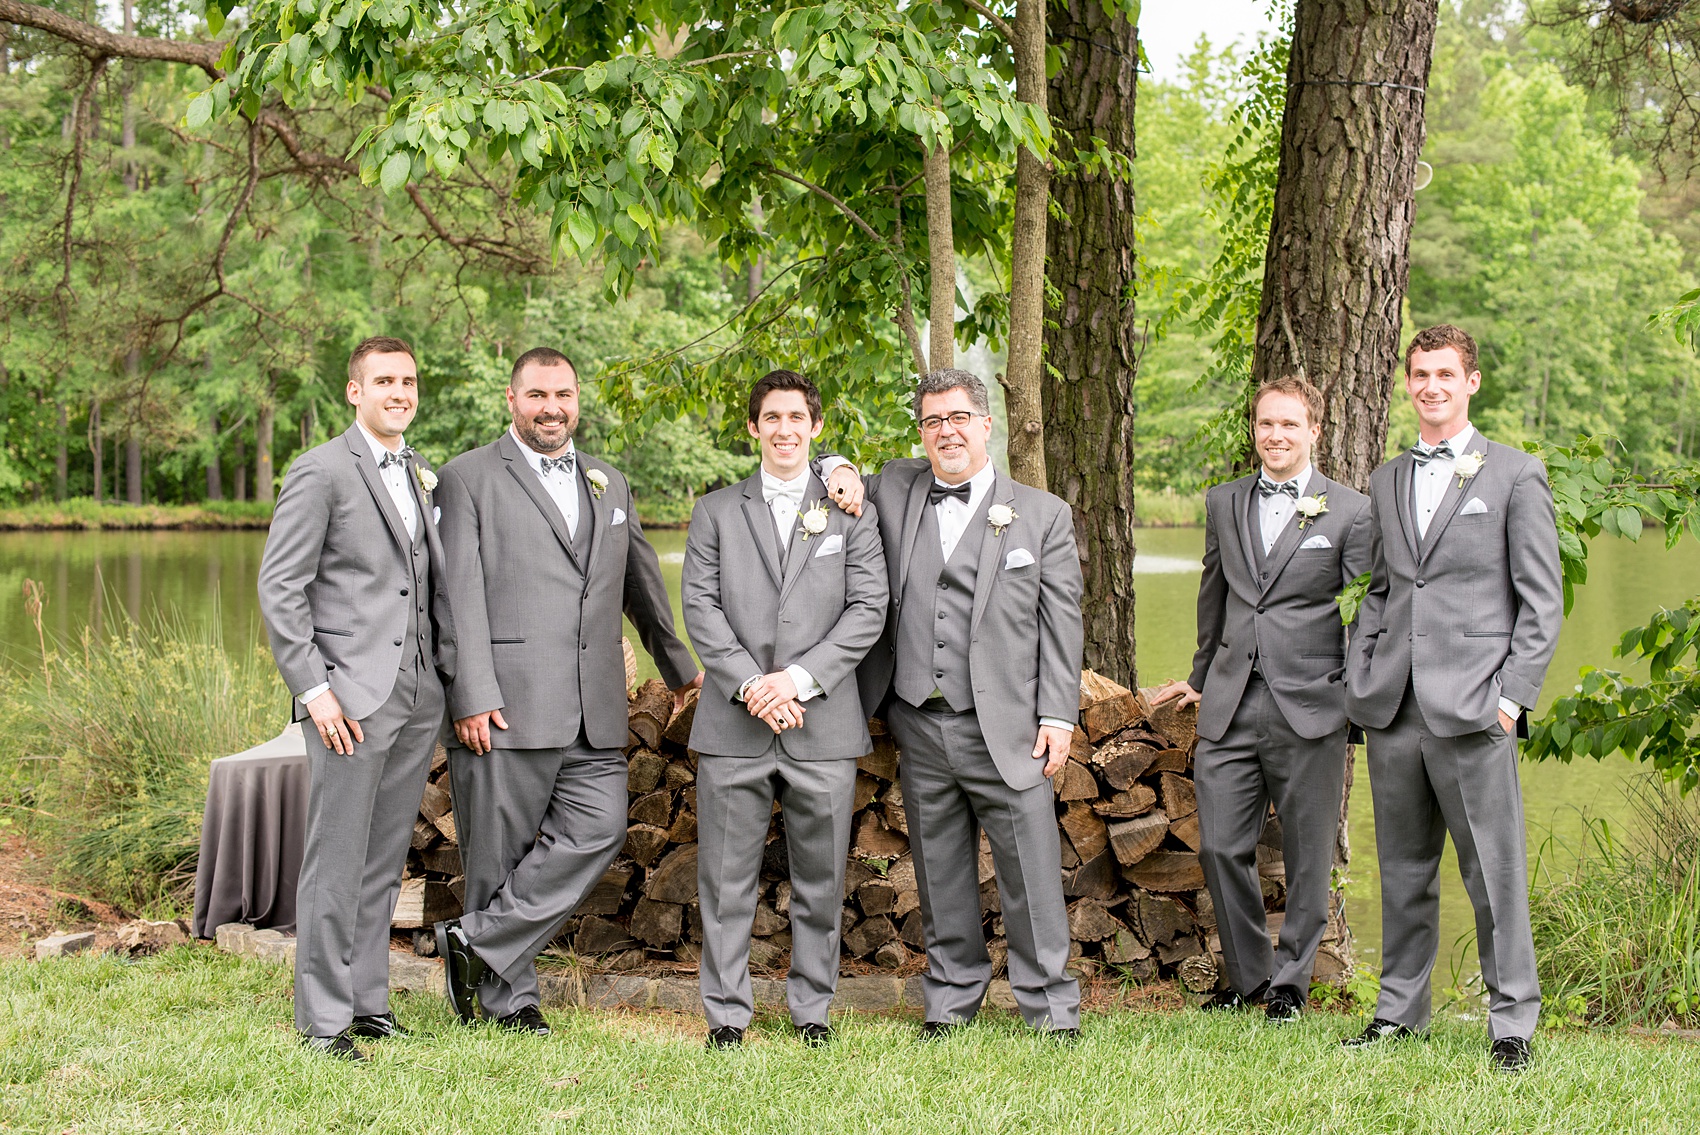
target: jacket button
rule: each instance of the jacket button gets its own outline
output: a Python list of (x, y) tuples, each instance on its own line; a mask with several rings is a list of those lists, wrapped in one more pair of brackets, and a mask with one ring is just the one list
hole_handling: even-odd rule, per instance
[(935, 678), (942, 679), (944, 676), (944, 672), (940, 671), (935, 671)]
[(393, 645), (398, 646), (402, 645), (403, 640), (400, 638), (398, 638), (393, 641)]
[(1425, 580), (1421, 579), (1416, 579), (1415, 584), (1416, 588), (1421, 588), (1425, 586)]
[(945, 648), (945, 643), (941, 641), (936, 643), (936, 648), (941, 650)]
[(1259, 606), (1255, 609), (1257, 614), (1261, 614), (1265, 613), (1266, 609), (1264, 606)]
[(938, 583), (938, 588), (941, 590), (948, 590), (948, 585), (946, 581), (940, 580)]
[(1254, 658), (1254, 654), (1251, 652), (1247, 652), (1246, 656), (1248, 660), (1252, 660)]
[(409, 589), (403, 587), (400, 591), (400, 595), (404, 597), (409, 594)]

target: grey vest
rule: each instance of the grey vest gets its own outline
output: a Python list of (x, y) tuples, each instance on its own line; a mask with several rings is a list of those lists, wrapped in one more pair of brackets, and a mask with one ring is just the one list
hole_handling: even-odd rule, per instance
[[(548, 617), (557, 622), (570, 639), (582, 642), (583, 598), (588, 589), (588, 574), (593, 552), (593, 531), (596, 521), (581, 465), (575, 471), (578, 499), (578, 525), (571, 535), (571, 545), (576, 560), (561, 553), (566, 560), (567, 576), (576, 592), (571, 601), (561, 603), (552, 610)], [(576, 654), (570, 658), (570, 672), (561, 674), (561, 697), (571, 704), (571, 714), (578, 719), (578, 730), (583, 729), (583, 709), (581, 698), (580, 656)], [(554, 506), (545, 489), (544, 497)]]
[(429, 667), (433, 658), (432, 629), (427, 612), (431, 594), (430, 558), (426, 538), (426, 524), (430, 522), (426, 506), (416, 485), (417, 476), (410, 467), (408, 471), (416, 515), (416, 530), (410, 546), (411, 579), (405, 642), (413, 644), (413, 649), (404, 648), (399, 668), (405, 671), (417, 665), (423, 670)]
[(992, 495), (989, 491), (970, 519), (948, 562), (943, 559), (936, 505), (924, 505), (902, 599), (902, 612), (896, 628), (894, 689), (899, 698), (918, 707), (936, 690), (943, 694), (952, 709), (962, 713), (974, 707), (969, 658), (977, 567), (986, 528), (986, 514)]

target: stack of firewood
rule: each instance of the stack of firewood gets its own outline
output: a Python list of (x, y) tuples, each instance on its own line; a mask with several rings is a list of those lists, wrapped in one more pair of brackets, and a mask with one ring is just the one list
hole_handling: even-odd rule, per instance
[[(1147, 697), (1087, 671), (1081, 681), (1081, 716), (1070, 760), (1054, 780), (1075, 972), (1086, 976), (1108, 971), (1140, 978), (1175, 976), (1199, 993), (1218, 986), (1221, 966), (1214, 914), (1198, 856), (1199, 826), (1191, 770), (1195, 714), (1151, 705)], [(652, 961), (694, 964), (700, 956), (701, 926), (697, 897), (696, 754), (687, 747), (695, 700), (674, 716), (667, 688), (652, 679), (630, 696), (628, 839), (620, 857), (561, 932), (560, 944), (610, 970), (632, 969)], [(924, 943), (895, 743), (876, 720), (873, 752), (859, 762), (843, 916), (845, 963), (896, 970), (920, 962)], [(464, 891), (443, 754), (438, 750), (419, 817), (394, 925), (415, 928), (458, 914)], [(759, 971), (783, 970), (790, 946), (786, 836), (777, 805), (761, 868), (761, 895), (753, 926), (752, 965)], [(1278, 930), (1285, 892), (1279, 825), (1271, 816), (1257, 853), (1272, 933)], [(991, 855), (982, 835), (980, 863), (981, 902), (993, 965), (1001, 971), (1007, 952)], [(1336, 977), (1345, 971), (1350, 945), (1337, 903), (1318, 963), (1318, 977)]]

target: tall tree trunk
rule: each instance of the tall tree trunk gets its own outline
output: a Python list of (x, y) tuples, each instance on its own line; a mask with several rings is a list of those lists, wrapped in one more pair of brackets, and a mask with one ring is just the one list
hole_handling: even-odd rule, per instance
[(923, 167), (928, 225), (929, 271), (929, 339), (928, 366), (930, 370), (948, 369), (955, 366), (955, 343), (954, 339), (956, 272), (951, 195), (950, 146), (941, 144), (925, 154)]
[[(138, 166), (134, 159), (134, 151), (136, 143), (136, 121), (133, 103), (133, 90), (135, 82), (136, 64), (132, 61), (126, 61), (123, 66), (121, 93), (122, 98), (121, 143), (124, 153), (123, 182), (127, 190), (134, 192), (138, 185)], [(123, 0), (123, 19), (124, 35), (131, 36), (135, 35), (135, 14), (133, 0)]]
[(1135, 380), (1142, 337), (1135, 320), (1135, 201), (1126, 168), (1089, 168), (1072, 160), (1076, 152), (1091, 154), (1095, 137), (1126, 162), (1134, 158), (1137, 30), (1124, 14), (1106, 15), (1101, 0), (1059, 0), (1051, 10), (1050, 35), (1063, 63), (1050, 81), (1050, 104), (1061, 168), (1052, 178), (1051, 193), (1064, 215), (1050, 221), (1049, 281), (1062, 296), (1062, 306), (1045, 330), (1044, 435), (1048, 488), (1071, 505), (1085, 582), (1085, 665), (1126, 685), (1136, 684), (1134, 557)]
[(1437, 0), (1394, 0), (1368, 5), (1359, 0), (1298, 0), (1288, 74), (1289, 92), (1283, 117), (1281, 151), (1252, 374), (1257, 382), (1301, 372), (1322, 388), (1328, 402), (1315, 464), (1327, 475), (1362, 490), (1383, 458), (1392, 390), (1400, 358), (1401, 305), (1408, 279), (1415, 170), (1424, 139), (1424, 97), (1436, 28)]
[(274, 375), (269, 376), (266, 397), (259, 409), (256, 427), (256, 442), (254, 500), (269, 503), (273, 500), (273, 441), (275, 421), (275, 402), (276, 380)]
[(131, 505), (140, 505), (144, 503), (143, 485), (143, 464), (141, 440), (133, 431), (125, 442), (125, 472), (127, 492), (126, 499)]
[(240, 502), (248, 501), (247, 482), (247, 451), (245, 435), (242, 431), (245, 425), (238, 428), (234, 443), (233, 454), (233, 466), (235, 478), (235, 501)]
[(210, 417), (212, 448), (206, 466), (206, 493), (208, 501), (220, 501), (224, 500), (219, 440), (220, 440), (220, 426), (219, 417), (216, 411)]
[(55, 403), (56, 411), (56, 439), (54, 497), (56, 501), (64, 501), (68, 495), (68, 475), (69, 469), (68, 446), (68, 418), (67, 407), (63, 399), (57, 399)]
[[(1050, 172), (1046, 164), (1028, 148), (1022, 146), (1017, 155), (1011, 250), (1011, 278), (1008, 353), (1004, 383), (1008, 428), (1008, 458), (1011, 477), (1023, 483), (1041, 488), (1047, 484), (1044, 447), (1042, 393), (1045, 254)], [(1047, 105), (1045, 64), (1046, 46), (1046, 0), (1018, 0), (1015, 18), (1013, 52), (1017, 99), (1044, 112)]]
[(92, 459), (93, 485), (93, 499), (97, 504), (102, 502), (104, 494), (104, 441), (101, 428), (101, 403), (97, 398), (91, 401), (88, 430), (89, 445)]

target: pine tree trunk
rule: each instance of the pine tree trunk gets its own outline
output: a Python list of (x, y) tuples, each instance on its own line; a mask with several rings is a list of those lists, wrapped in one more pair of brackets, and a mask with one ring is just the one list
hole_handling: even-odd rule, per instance
[(91, 402), (88, 431), (89, 443), (92, 461), (93, 487), (93, 500), (98, 504), (102, 502), (104, 494), (104, 441), (101, 430), (101, 404), (97, 398)]
[[(1085, 582), (1086, 666), (1128, 686), (1136, 684), (1134, 560), (1134, 385), (1142, 336), (1136, 325), (1133, 293), (1136, 278), (1134, 189), (1121, 170), (1088, 170), (1071, 163), (1052, 176), (1050, 194), (1066, 216), (1050, 220), (1048, 276), (1063, 301), (1045, 330), (1044, 437), (1049, 489), (1071, 504)], [(1050, 108), (1058, 152), (1066, 162), (1077, 152), (1091, 153), (1094, 136), (1129, 161), (1134, 157), (1137, 32), (1124, 15), (1107, 16), (1099, 0), (1060, 0), (1051, 9), (1050, 35), (1063, 60), (1050, 82)]]
[(1415, 169), (1424, 139), (1424, 99), (1436, 25), (1437, 0), (1394, 0), (1369, 6), (1360, 0), (1299, 0), (1288, 73), (1289, 91), (1283, 118), (1280, 162), (1257, 333), (1252, 377), (1260, 382), (1301, 371), (1322, 389), (1327, 399), (1324, 430), (1315, 454), (1316, 466), (1329, 476), (1363, 490), (1383, 457), (1391, 395), (1400, 360), (1401, 306), (1408, 280)]
[(142, 482), (143, 472), (142, 448), (140, 438), (133, 433), (126, 439), (125, 450), (125, 472), (127, 492), (126, 498), (129, 504), (138, 506), (144, 503)]
[(56, 401), (55, 495), (55, 501), (64, 501), (68, 495), (68, 481), (69, 463), (67, 438), (68, 418), (66, 403), (61, 399)]
[(220, 425), (218, 413), (214, 412), (210, 418), (212, 449), (206, 465), (206, 492), (208, 501), (220, 501), (224, 500), (219, 444)]
[[(1011, 280), (1008, 353), (1004, 383), (1008, 429), (1008, 457), (1010, 474), (1016, 481), (1039, 487), (1046, 485), (1042, 395), (1045, 252), (1050, 173), (1045, 163), (1024, 146), (1017, 153), (1011, 251)], [(1015, 18), (1013, 52), (1017, 99), (1045, 111), (1047, 99), (1045, 68), (1046, 40), (1046, 0), (1018, 0)]]
[[(260, 407), (256, 427), (256, 443), (254, 497), (255, 501), (270, 503), (273, 499), (273, 440), (275, 421), (275, 407), (269, 400)], [(275, 389), (275, 381), (268, 389), (268, 397)]]
[(950, 146), (939, 145), (924, 156), (924, 178), (928, 224), (929, 270), (929, 337), (928, 368), (935, 371), (955, 367), (954, 323), (955, 319), (956, 264), (954, 245), (951, 191)]
[(244, 502), (248, 501), (247, 482), (246, 438), (244, 433), (238, 432), (234, 440), (233, 463), (235, 482), (235, 501)]

